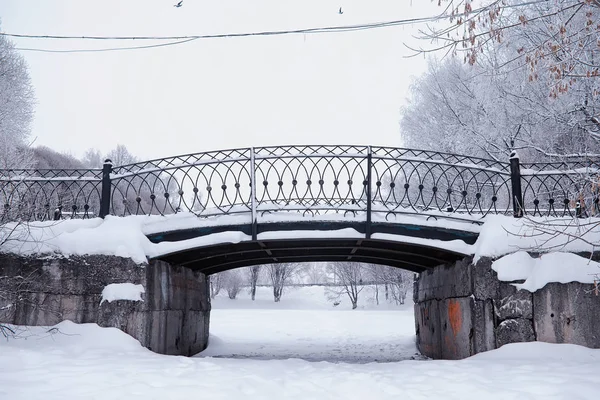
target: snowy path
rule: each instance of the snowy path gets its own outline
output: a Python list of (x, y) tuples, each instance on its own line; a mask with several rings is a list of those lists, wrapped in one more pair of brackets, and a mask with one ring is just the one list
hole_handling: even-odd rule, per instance
[(209, 347), (201, 356), (265, 359), (276, 359), (299, 358), (310, 361), (348, 362), (357, 363), (405, 360), (415, 356), (417, 352), (414, 342), (415, 334), (412, 307), (406, 307), (403, 311), (347, 310), (264, 310), (214, 309), (211, 313), (211, 335)]

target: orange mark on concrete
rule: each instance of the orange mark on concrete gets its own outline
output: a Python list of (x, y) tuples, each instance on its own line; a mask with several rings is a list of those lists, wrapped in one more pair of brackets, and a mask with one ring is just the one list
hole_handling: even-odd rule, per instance
[(448, 301), (448, 317), (453, 334), (456, 337), (462, 326), (462, 317), (461, 306), (459, 301), (453, 299)]

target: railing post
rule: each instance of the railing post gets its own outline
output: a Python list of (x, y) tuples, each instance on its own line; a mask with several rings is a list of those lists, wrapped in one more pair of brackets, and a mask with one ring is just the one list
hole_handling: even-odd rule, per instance
[(368, 240), (371, 236), (372, 206), (372, 195), (371, 191), (372, 173), (372, 155), (371, 146), (368, 146), (367, 161), (367, 166), (366, 193), (367, 199), (366, 222), (365, 235)]
[(513, 215), (515, 218), (519, 218), (523, 217), (524, 208), (522, 190), (521, 182), (520, 165), (520, 161), (517, 152), (513, 150), (510, 155), (510, 165), (511, 181), (512, 193)]
[(576, 218), (582, 218), (583, 216), (583, 211), (582, 204), (581, 200), (577, 200), (575, 210), (576, 214)]
[(257, 230), (256, 195), (256, 187), (255, 164), (255, 152), (254, 147), (250, 147), (250, 162), (251, 194), (251, 207), (252, 229), (252, 240), (257, 241)]
[(110, 213), (111, 182), (110, 174), (112, 173), (112, 162), (110, 159), (106, 159), (103, 164), (101, 193), (99, 217), (103, 218)]

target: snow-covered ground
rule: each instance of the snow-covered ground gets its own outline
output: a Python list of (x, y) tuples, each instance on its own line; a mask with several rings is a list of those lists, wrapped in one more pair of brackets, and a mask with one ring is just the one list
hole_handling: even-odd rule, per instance
[[(314, 362), (298, 359), (280, 359), (286, 347), (291, 355), (329, 354), (330, 345), (339, 345), (341, 351), (354, 352), (358, 347), (379, 351), (374, 342), (398, 339), (398, 344), (407, 343), (414, 330), (410, 307), (382, 310), (366, 299), (359, 310), (349, 311), (344, 303), (335, 308), (314, 288), (302, 288), (285, 293), (281, 303), (276, 305), (268, 301), (268, 290), (259, 290), (259, 300), (252, 304), (245, 293), (238, 301), (220, 297), (214, 301), (211, 325), (213, 336), (208, 352), (192, 358), (159, 355), (142, 348), (137, 341), (114, 328), (100, 328), (94, 324), (76, 325), (67, 321), (52, 328), (21, 328), (19, 339), (0, 340), (0, 399), (61, 399), (237, 399), (460, 399), (596, 399), (600, 369), (600, 351), (572, 345), (554, 345), (542, 343), (513, 344), (460, 361), (409, 360), (387, 363), (378, 362), (368, 363), (326, 362)], [(258, 358), (246, 359), (206, 357), (212, 353), (217, 355), (228, 346), (243, 350), (248, 357), (262, 342), (265, 346)], [(384, 352), (390, 352), (394, 349), (386, 346)], [(347, 346), (355, 339), (357, 346)], [(315, 338), (306, 342), (302, 338)]]
[(399, 306), (384, 302), (384, 293), (380, 290), (380, 305), (375, 304), (373, 287), (366, 287), (361, 294), (359, 309), (352, 311), (347, 298), (341, 297), (339, 306), (333, 307), (333, 301), (328, 299), (328, 290), (321, 286), (287, 288), (280, 303), (274, 303), (271, 288), (259, 286), (255, 302), (250, 300), (247, 291), (242, 291), (236, 300), (231, 300), (223, 294), (213, 300), (211, 316), (211, 334), (209, 348), (200, 356), (264, 359), (276, 359), (297, 358), (312, 361), (349, 362), (357, 363), (396, 361), (420, 357), (415, 346), (415, 332), (412, 302)]

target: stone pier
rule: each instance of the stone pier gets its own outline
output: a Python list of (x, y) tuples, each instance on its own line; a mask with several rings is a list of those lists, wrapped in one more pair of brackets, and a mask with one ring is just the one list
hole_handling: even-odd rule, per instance
[(593, 348), (600, 348), (600, 298), (595, 291), (593, 285), (574, 282), (565, 284), (551, 283), (533, 293), (524, 290), (518, 291), (511, 283), (523, 282), (500, 282), (491, 267), (492, 259), (482, 258), (474, 265), (471, 257), (452, 264), (440, 266), (421, 274), (415, 284), (414, 296), (417, 345), (422, 354), (435, 359), (460, 359), (510, 343), (534, 341), (577, 344)]
[[(182, 267), (174, 266), (162, 261), (152, 261), (148, 264), (138, 265), (130, 259), (112, 256), (30, 257), (26, 257), (0, 253), (0, 322), (21, 325), (50, 326), (67, 319), (77, 323), (96, 323), (103, 327), (116, 327), (137, 339), (144, 346), (157, 353), (173, 355), (193, 355), (205, 349), (208, 343), (210, 311), (208, 280), (204, 274)], [(112, 283), (130, 283), (143, 285), (142, 301), (120, 300), (100, 302), (103, 288)]]

